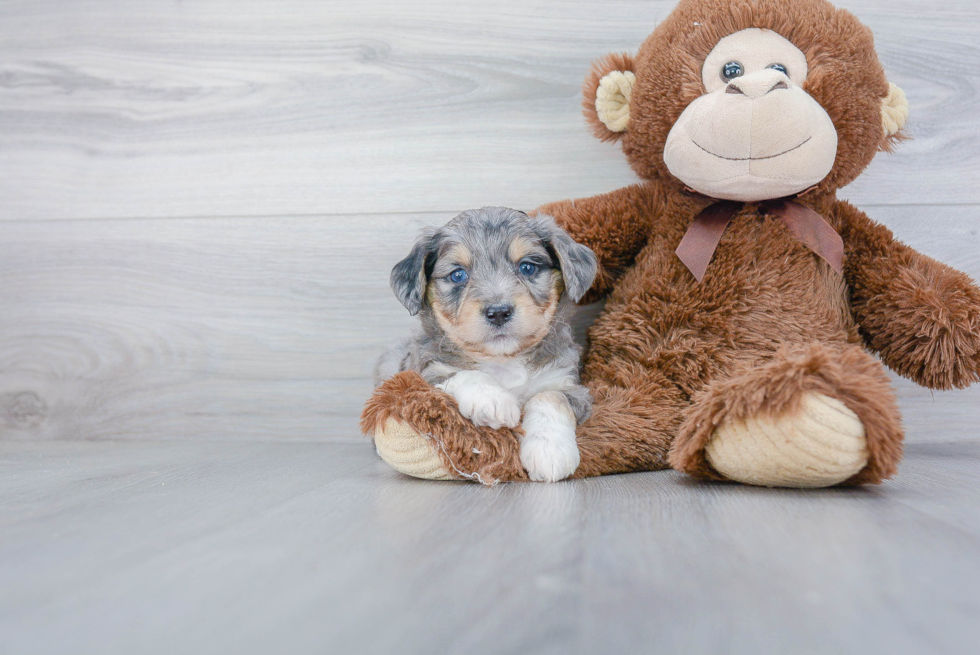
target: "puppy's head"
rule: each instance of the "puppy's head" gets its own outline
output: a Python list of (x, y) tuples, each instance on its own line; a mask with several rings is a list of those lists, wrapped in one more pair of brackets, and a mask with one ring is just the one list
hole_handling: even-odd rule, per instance
[(597, 267), (596, 257), (590, 249), (575, 242), (549, 216), (529, 217), (522, 212), (500, 207), (486, 207), (462, 213), (443, 227), (424, 231), (408, 256), (394, 267), (391, 276), (391, 285), (397, 297), (412, 315), (422, 312), (423, 318), (434, 322), (457, 347), (472, 355), (488, 357), (515, 355), (535, 345), (547, 335), (563, 297), (577, 302), (591, 286)]

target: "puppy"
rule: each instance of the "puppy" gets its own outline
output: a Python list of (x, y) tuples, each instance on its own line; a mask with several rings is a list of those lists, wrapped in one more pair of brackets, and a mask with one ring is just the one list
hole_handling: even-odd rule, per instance
[(461, 414), (479, 426), (514, 428), (522, 423), (525, 434), (520, 445), (520, 460), (533, 481), (556, 481), (570, 476), (581, 461), (576, 442), (576, 426), (591, 414), (591, 397), (579, 378), (580, 347), (574, 342), (566, 319), (572, 307), (592, 285), (598, 262), (592, 250), (573, 241), (549, 216), (530, 217), (519, 211), (496, 206), (464, 212), (441, 228), (426, 228), (409, 255), (393, 268), (390, 283), (395, 294), (412, 315), (420, 315), (421, 327), (417, 334), (383, 354), (375, 370), (376, 385), (403, 370), (418, 371), (426, 381), (456, 398)]

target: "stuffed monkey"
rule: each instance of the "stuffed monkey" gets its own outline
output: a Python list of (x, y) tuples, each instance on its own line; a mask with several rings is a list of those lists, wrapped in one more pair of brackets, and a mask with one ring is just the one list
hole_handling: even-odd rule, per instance
[[(556, 202), (539, 208), (597, 254), (600, 267), (588, 299), (609, 298), (591, 330), (582, 375), (594, 398), (593, 416), (577, 429), (581, 462), (573, 478), (672, 467), (698, 477), (770, 486), (813, 487), (877, 483), (894, 474), (902, 454), (903, 431), (895, 396), (882, 365), (932, 390), (965, 387), (980, 378), (980, 291), (969, 277), (896, 241), (890, 231), (835, 194), (865, 169), (879, 150), (889, 151), (902, 139), (908, 108), (903, 92), (887, 80), (876, 55), (871, 32), (851, 14), (823, 0), (683, 0), (642, 44), (637, 56), (611, 55), (597, 62), (585, 85), (585, 114), (598, 138), (619, 142), (642, 183), (592, 198)], [(521, 430), (477, 428), (458, 415), (454, 400), (404, 372), (378, 389), (365, 408), (362, 427), (373, 436), (381, 456), (397, 469), (419, 477), (497, 481), (527, 480), (518, 458)]]

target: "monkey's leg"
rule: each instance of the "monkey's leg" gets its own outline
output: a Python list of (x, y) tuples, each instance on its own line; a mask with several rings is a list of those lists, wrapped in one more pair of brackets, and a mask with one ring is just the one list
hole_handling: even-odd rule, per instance
[(900, 417), (893, 391), (881, 365), (857, 345), (841, 348), (816, 343), (784, 345), (771, 360), (728, 379), (714, 381), (695, 396), (693, 408), (686, 417), (668, 458), (672, 467), (699, 477), (733, 480), (749, 484), (784, 487), (822, 487), (844, 484), (878, 483), (894, 473), (901, 458), (903, 435)]
[[(363, 431), (373, 436), (379, 455), (396, 470), (414, 477), (445, 480), (464, 479), (490, 484), (499, 481), (525, 481), (529, 479), (520, 461), (521, 430), (479, 428), (460, 415), (453, 398), (431, 387), (417, 373), (405, 372), (394, 376), (378, 388), (365, 407), (361, 425)], [(689, 405), (680, 392), (658, 373), (638, 373), (625, 388), (600, 382), (591, 385), (594, 401), (592, 417), (577, 429), (577, 442), (582, 462), (571, 477), (588, 477), (614, 473), (668, 468), (667, 453), (682, 419), (682, 413)]]
[(527, 481), (528, 477), (520, 462), (518, 432), (504, 428), (497, 430), (486, 427), (478, 427), (460, 414), (455, 400), (449, 395), (430, 386), (416, 372), (403, 372), (389, 379), (379, 387), (365, 406), (361, 422), (362, 431), (373, 436), (378, 453), (387, 463), (400, 472), (417, 478), (443, 480), (465, 479), (489, 485), (499, 481)]
[(672, 442), (690, 405), (684, 394), (658, 371), (640, 371), (637, 366), (627, 385), (613, 386), (604, 381), (595, 381), (589, 384), (594, 404), (591, 418), (577, 428), (577, 439), (581, 460), (578, 468), (572, 477), (579, 478), (634, 471), (655, 470), (669, 468), (667, 457)]

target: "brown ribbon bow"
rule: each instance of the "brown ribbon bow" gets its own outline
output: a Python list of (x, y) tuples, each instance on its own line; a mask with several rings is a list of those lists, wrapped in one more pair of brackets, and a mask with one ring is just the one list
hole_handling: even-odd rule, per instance
[[(767, 214), (779, 217), (797, 239), (826, 261), (838, 273), (842, 271), (843, 240), (833, 227), (816, 211), (785, 198), (760, 203), (760, 209)], [(720, 201), (709, 206), (697, 215), (685, 234), (675, 252), (700, 283), (726, 228), (743, 203), (731, 201)]]

